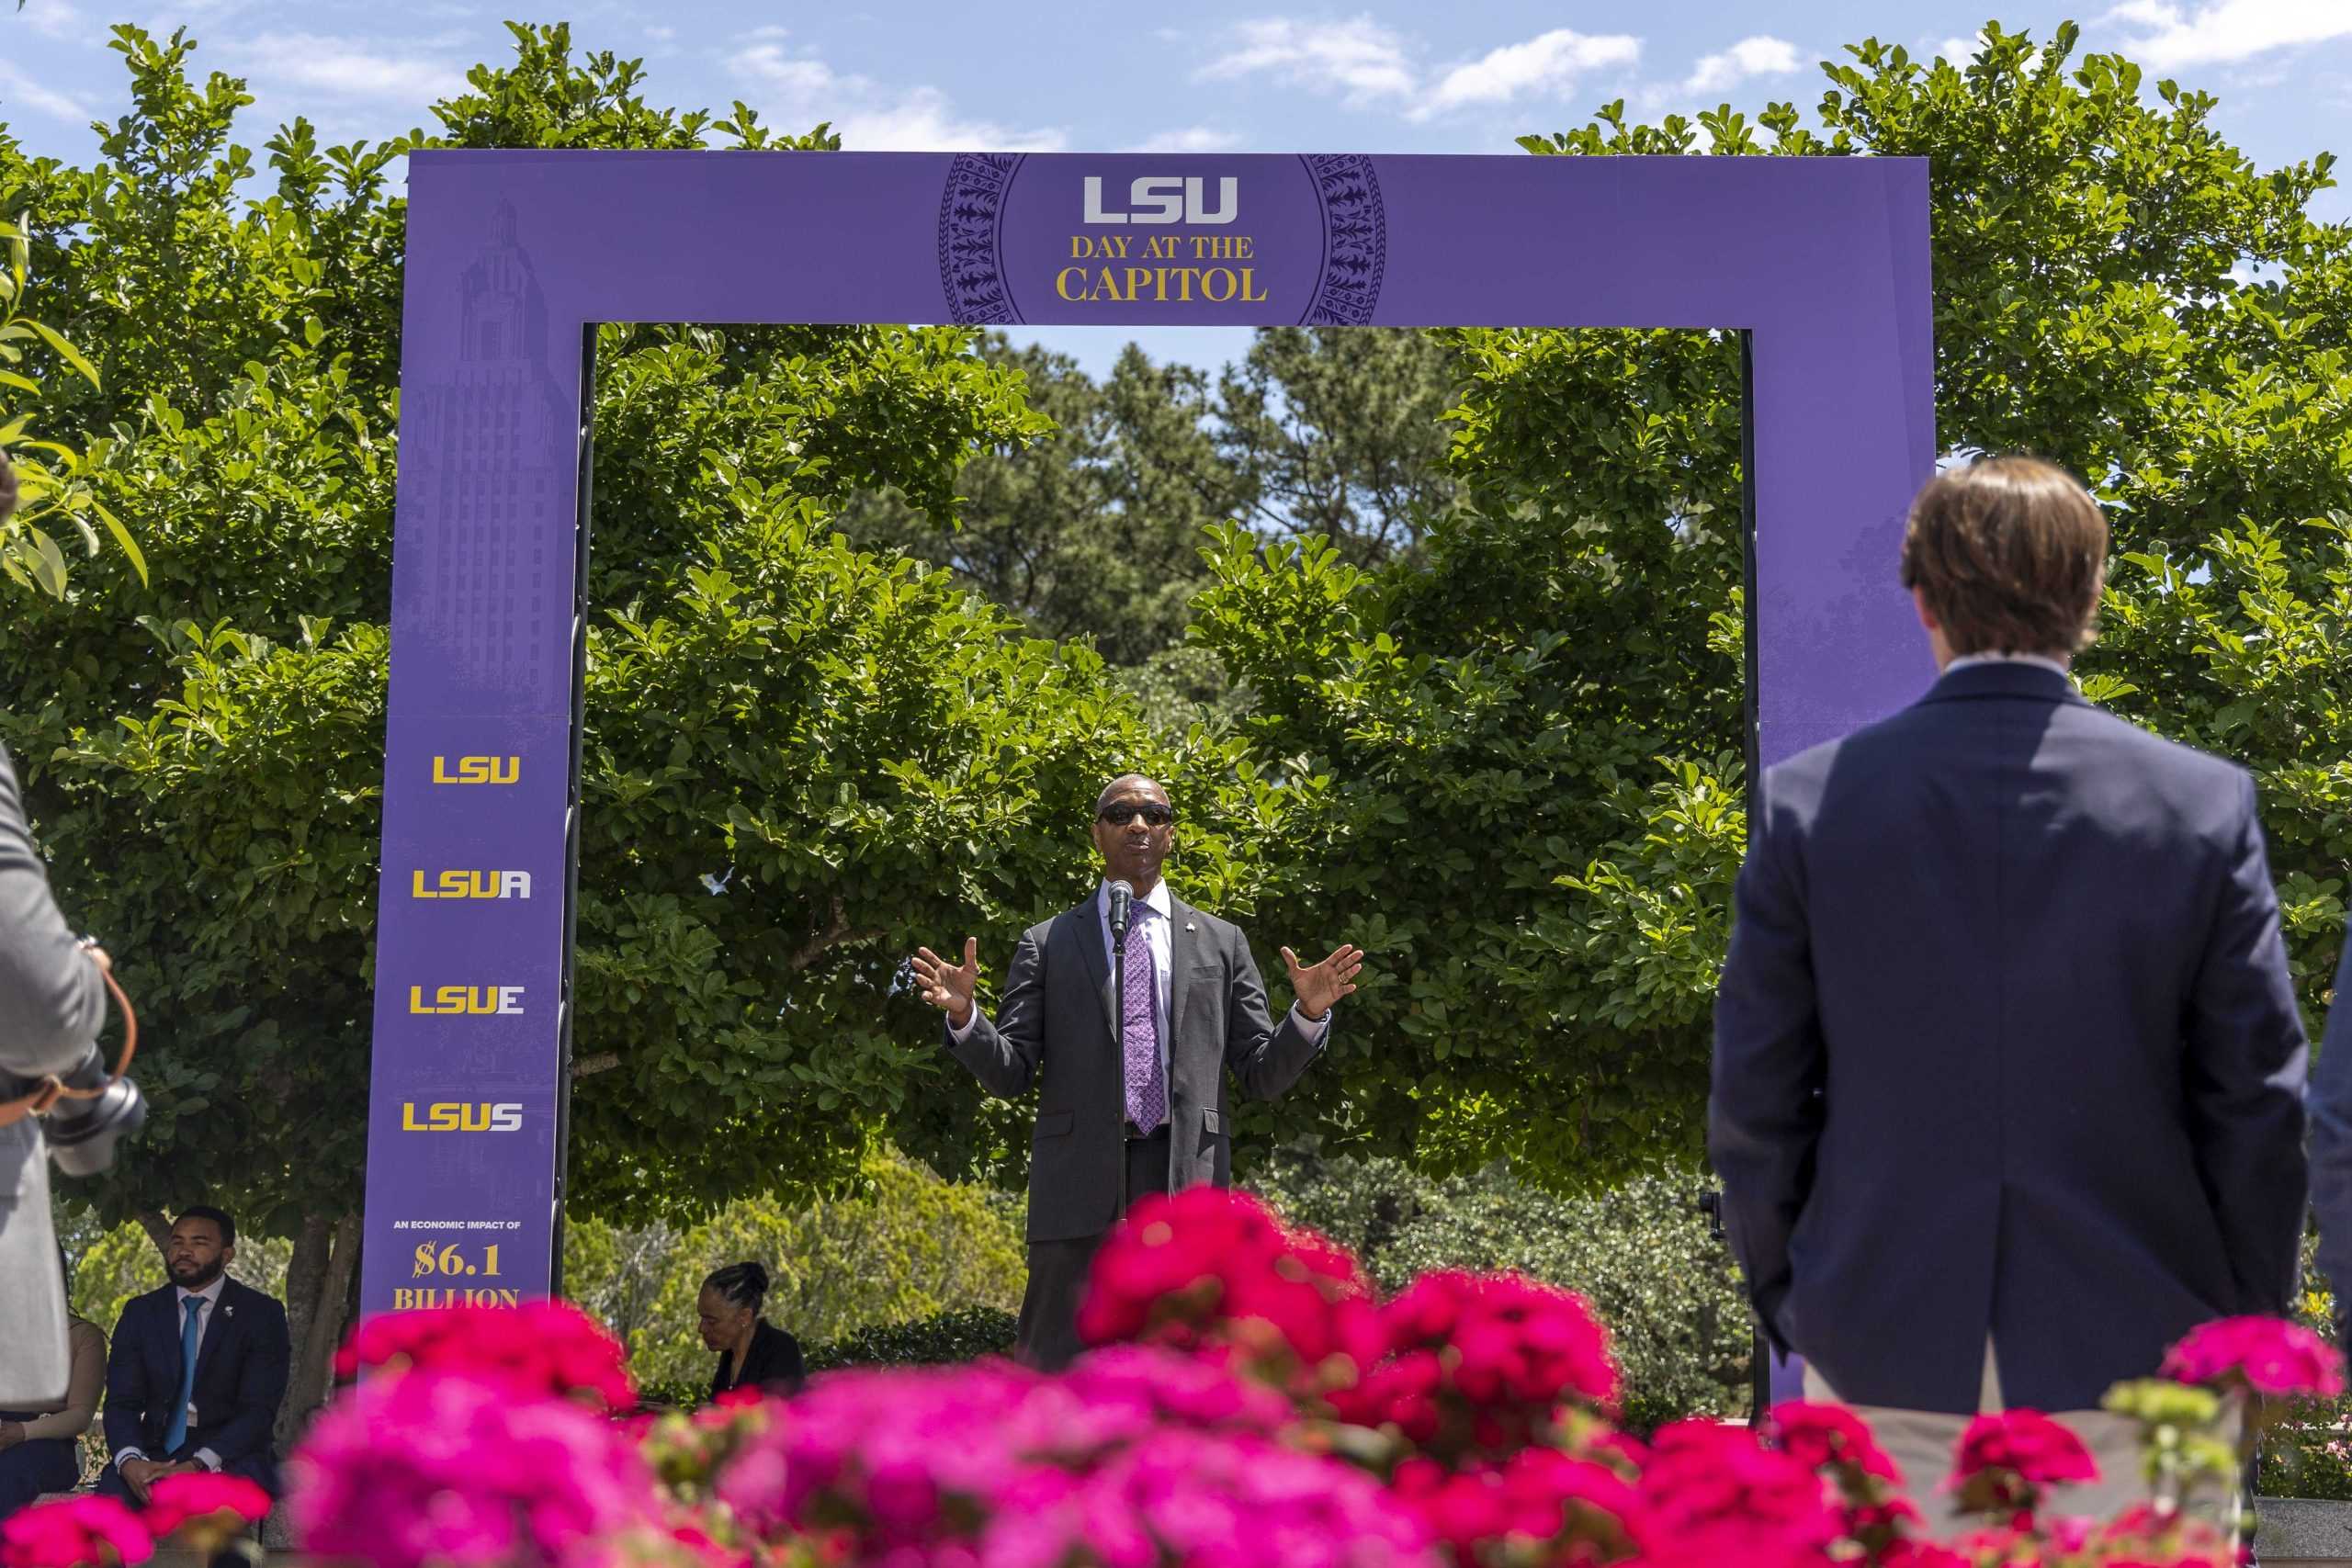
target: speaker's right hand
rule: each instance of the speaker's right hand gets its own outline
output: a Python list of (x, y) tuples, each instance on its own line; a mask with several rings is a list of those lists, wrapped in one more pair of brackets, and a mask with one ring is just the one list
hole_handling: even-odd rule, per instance
[(961, 1030), (972, 1020), (978, 973), (976, 939), (967, 937), (962, 964), (952, 964), (926, 947), (920, 948), (911, 962), (917, 985), (923, 1000), (946, 1013), (951, 1027)]

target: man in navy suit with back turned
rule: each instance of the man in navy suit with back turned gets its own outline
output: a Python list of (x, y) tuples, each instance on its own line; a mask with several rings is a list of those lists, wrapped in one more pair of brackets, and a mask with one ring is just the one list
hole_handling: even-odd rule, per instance
[(1968, 1416), (2012, 1405), (2057, 1415), (2089, 1445), (2104, 1481), (2061, 1495), (2063, 1511), (2103, 1515), (2143, 1495), (2132, 1428), (2096, 1408), (2111, 1382), (2154, 1373), (2166, 1345), (2205, 1319), (2285, 1310), (2296, 1288), (2305, 1189), (2301, 1090), (2306, 1054), (2250, 778), (2241, 768), (2158, 739), (2085, 701), (2068, 678), (2070, 658), (2090, 641), (2109, 537), (2096, 502), (2067, 474), (2040, 460), (2007, 457), (1939, 474), (1913, 503), (1901, 570), (1942, 675), (1922, 700), (1888, 719), (1772, 768), (1758, 784), (1716, 1011), (1710, 1140), (1731, 1239), (1769, 1334), (1808, 1360), (1807, 1393), (1863, 1406), (1921, 1500), (1933, 1495)]
[(273, 1429), (288, 1379), (290, 1350), (285, 1311), (278, 1302), (226, 1276), (236, 1249), (234, 1223), (218, 1208), (192, 1207), (177, 1217), (164, 1249), (170, 1284), (130, 1301), (121, 1314), (109, 1352), (104, 1427), (111, 1461), (100, 1477), (99, 1491), (143, 1501), (153, 1482), (164, 1475), (204, 1470), (244, 1475), (275, 1495), (280, 1491)]

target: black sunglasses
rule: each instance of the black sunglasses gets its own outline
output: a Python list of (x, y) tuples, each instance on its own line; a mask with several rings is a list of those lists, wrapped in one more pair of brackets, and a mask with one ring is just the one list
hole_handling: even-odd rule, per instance
[(1175, 818), (1171, 807), (1159, 804), (1141, 804), (1118, 803), (1106, 807), (1098, 813), (1100, 821), (1115, 826), (1125, 826), (1139, 816), (1151, 827), (1168, 826)]

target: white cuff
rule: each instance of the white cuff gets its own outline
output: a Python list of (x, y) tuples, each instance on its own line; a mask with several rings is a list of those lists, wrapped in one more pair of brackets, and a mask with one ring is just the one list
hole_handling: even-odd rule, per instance
[(196, 1451), (193, 1458), (209, 1471), (219, 1472), (221, 1469), (221, 1461), (216, 1452), (208, 1447)]
[(957, 1044), (963, 1043), (977, 1026), (982, 1014), (976, 1003), (964, 1024), (959, 1027), (950, 1023), (949, 1033), (951, 1041)]
[(1331, 1012), (1328, 1011), (1320, 1020), (1311, 1020), (1305, 1015), (1295, 1001), (1290, 1012), (1291, 1020), (1304, 1036), (1312, 1043), (1319, 1043), (1330, 1022)]
[(127, 1447), (115, 1452), (112, 1458), (111, 1462), (119, 1472), (121, 1465), (127, 1460), (145, 1461), (148, 1456), (138, 1447)]

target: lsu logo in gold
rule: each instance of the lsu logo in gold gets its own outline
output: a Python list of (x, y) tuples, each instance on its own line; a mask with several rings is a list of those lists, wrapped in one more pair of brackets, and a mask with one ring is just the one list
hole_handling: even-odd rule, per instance
[(411, 1101), (402, 1105), (402, 1131), (414, 1132), (504, 1133), (520, 1131), (522, 1123), (521, 1102), (491, 1103), (436, 1102), (424, 1106), (423, 1121), (418, 1116), (419, 1108)]
[(481, 986), (454, 985), (436, 987), (431, 1001), (426, 1000), (424, 987), (412, 986), (408, 1010), (413, 1014), (512, 1015), (524, 1013), (524, 986)]
[(494, 870), (474, 871), (455, 869), (440, 872), (435, 886), (428, 886), (426, 872), (420, 868), (413, 870), (413, 897), (420, 899), (494, 899), (531, 897), (532, 878), (528, 872)]
[(450, 771), (451, 759), (435, 754), (433, 766), (433, 782), (437, 784), (514, 784), (519, 778), (520, 756), (461, 756), (455, 759), (455, 773)]

